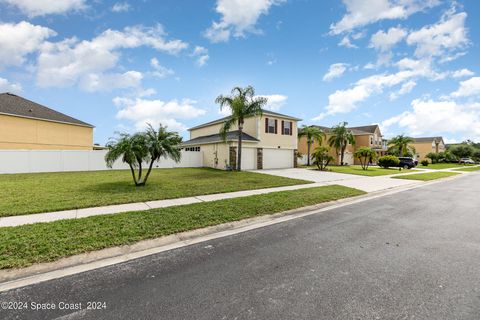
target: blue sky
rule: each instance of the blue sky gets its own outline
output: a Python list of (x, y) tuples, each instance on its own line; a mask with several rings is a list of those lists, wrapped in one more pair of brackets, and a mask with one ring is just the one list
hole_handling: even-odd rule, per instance
[(346, 120), (352, 126), (379, 123), (386, 137), (402, 133), (414, 136), (443, 135), (447, 141), (480, 140), (480, 79), (479, 75), (480, 1), (401, 0), (341, 1), (287, 0), (145, 1), (67, 0), (0, 0), (0, 90), (13, 92), (95, 125), (95, 142), (103, 144), (117, 131), (139, 131), (146, 123), (163, 124), (187, 137), (187, 128), (222, 116), (213, 100), (220, 94), (228, 94), (233, 86), (254, 85), (257, 94), (269, 97), (269, 109), (303, 118), (303, 124), (333, 125)]

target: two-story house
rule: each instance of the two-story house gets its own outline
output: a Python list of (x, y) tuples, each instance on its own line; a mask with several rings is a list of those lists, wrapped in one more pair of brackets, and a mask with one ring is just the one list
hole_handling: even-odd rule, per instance
[[(349, 127), (355, 138), (355, 145), (348, 144), (344, 156), (344, 163), (349, 164), (360, 164), (358, 159), (353, 158), (355, 151), (362, 147), (369, 147), (375, 150), (379, 156), (385, 155), (387, 151), (387, 144), (381, 133), (380, 129), (378, 125), (370, 125), (366, 126)], [(298, 151), (303, 155), (307, 155), (307, 143), (305, 137), (300, 137), (298, 144)], [(320, 126), (313, 126), (322, 130), (326, 135), (326, 139), (322, 142), (322, 146), (328, 147), (328, 140), (331, 135), (331, 128)], [(332, 146), (330, 149), (330, 155), (335, 158), (335, 164), (340, 164), (340, 155)], [(316, 141), (311, 147), (312, 154), (318, 144)]]
[[(244, 124), (242, 140), (242, 170), (285, 168), (293, 168), (296, 164), (297, 134), (297, 123), (302, 119), (266, 110), (264, 110), (262, 116), (246, 118)], [(203, 152), (203, 166), (222, 169), (236, 168), (238, 152), (238, 128), (232, 127), (225, 140), (220, 136), (220, 130), (224, 123), (229, 117), (220, 119), (190, 128), (190, 139), (182, 144), (183, 149), (188, 152)]]
[(414, 142), (410, 145), (415, 149), (416, 159), (420, 161), (425, 160), (428, 153), (437, 153), (446, 151), (446, 146), (442, 137), (422, 137), (420, 138), (413, 138)]

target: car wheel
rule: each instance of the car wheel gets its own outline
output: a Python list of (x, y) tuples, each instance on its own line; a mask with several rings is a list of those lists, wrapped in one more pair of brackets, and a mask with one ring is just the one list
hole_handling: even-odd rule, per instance
[(405, 169), (409, 169), (411, 168), (407, 165), (404, 165), (403, 168)]

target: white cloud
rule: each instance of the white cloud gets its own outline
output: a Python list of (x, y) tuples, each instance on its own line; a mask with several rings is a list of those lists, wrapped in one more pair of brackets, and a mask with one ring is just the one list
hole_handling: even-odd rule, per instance
[(433, 134), (438, 135), (439, 132), (450, 133), (464, 133), (470, 136), (480, 136), (480, 108), (474, 104), (460, 104), (454, 101), (437, 101), (429, 99), (416, 99), (411, 102), (412, 109), (386, 120), (382, 123), (382, 127), (388, 128), (394, 125), (407, 129), (409, 135), (426, 135)]
[(340, 77), (343, 75), (347, 68), (348, 64), (344, 63), (336, 63), (331, 65), (330, 66), (328, 72), (324, 75), (323, 80), (324, 81), (329, 81), (336, 78)]
[(416, 31), (411, 32), (407, 38), (407, 44), (416, 46), (415, 53), (418, 58), (439, 56), (450, 61), (453, 57), (449, 55), (456, 50), (465, 48), (465, 46), (469, 43), (465, 26), (465, 20), (467, 15), (464, 11), (457, 14), (454, 13), (454, 9), (451, 9), (446, 12), (438, 23), (424, 27)]
[(205, 110), (195, 107), (196, 101), (188, 99), (184, 99), (180, 101), (174, 99), (169, 101), (151, 100), (139, 98), (134, 99), (117, 97), (112, 100), (116, 106), (120, 108), (116, 116), (118, 119), (131, 121), (137, 130), (143, 129), (148, 123), (157, 126), (160, 124), (167, 126), (171, 130), (182, 131), (186, 130), (186, 126), (177, 120), (196, 118), (205, 114)]
[(452, 75), (453, 78), (460, 78), (469, 76), (473, 76), (474, 74), (475, 73), (470, 70), (465, 68), (464, 69), (460, 69), (453, 72)]
[(209, 58), (208, 49), (204, 47), (200, 46), (196, 46), (193, 51), (191, 55), (191, 56), (196, 57), (197, 57), (196, 62), (197, 66), (201, 67), (205, 65)]
[(116, 13), (123, 12), (128, 12), (131, 8), (130, 4), (127, 2), (116, 2), (111, 9), (112, 12), (118, 12)]
[(394, 100), (398, 98), (400, 96), (409, 93), (415, 87), (417, 83), (414, 81), (411, 80), (403, 84), (398, 92), (392, 93), (390, 95), (390, 100)]
[(436, 0), (372, 0), (368, 1), (362, 0), (342, 0), (346, 7), (347, 12), (340, 21), (330, 26), (330, 32), (333, 34), (338, 34), (350, 31), (358, 27), (360, 27), (383, 20), (390, 19), (405, 19), (414, 13), (433, 6), (440, 2)]
[(238, 37), (243, 37), (247, 32), (259, 33), (255, 26), (261, 15), (266, 15), (271, 7), (275, 5), (279, 5), (285, 2), (285, 0), (217, 0), (216, 11), (223, 16), (219, 22), (212, 22), (212, 25), (206, 30), (204, 34), (206, 38), (213, 42), (224, 42), (229, 40), (231, 36)]
[(397, 27), (391, 27), (386, 33), (382, 30), (378, 31), (371, 37), (370, 42), (370, 47), (374, 48), (379, 51), (383, 52), (388, 51), (397, 43), (403, 39), (407, 34), (407, 30)]
[(150, 61), (150, 65), (152, 66), (154, 70), (152, 73), (152, 75), (157, 77), (159, 78), (163, 78), (174, 74), (175, 72), (171, 69), (165, 67), (161, 65), (160, 64), (157, 58), (152, 58)]
[(142, 72), (134, 71), (128, 71), (124, 73), (97, 74), (91, 73), (82, 78), (80, 83), (80, 87), (84, 90), (89, 92), (104, 91), (110, 91), (114, 89), (132, 88), (139, 87), (143, 78)]
[(82, 10), (86, 8), (86, 0), (0, 0), (0, 1), (11, 5), (16, 7), (26, 14), (31, 17), (40, 16), (51, 14), (62, 14), (71, 11), (75, 11)]
[(60, 42), (52, 43), (45, 43), (42, 47), (38, 60), (37, 70), (37, 84), (42, 87), (61, 87), (74, 85), (79, 82), (83, 82), (85, 78), (89, 78), (91, 74), (95, 75), (99, 75), (115, 68), (119, 62), (120, 56), (120, 50), (145, 46), (150, 47), (158, 51), (171, 54), (175, 54), (185, 49), (188, 45), (184, 42), (180, 40), (165, 40), (166, 35), (162, 28), (159, 24), (156, 28), (149, 28), (138, 26), (126, 28), (122, 31), (108, 29), (93, 39), (80, 41), (74, 37)]
[(33, 25), (28, 22), (23, 21), (16, 24), (5, 23), (0, 25), (0, 69), (7, 66), (13, 65), (17, 66), (23, 64), (27, 55), (35, 52), (39, 50), (43, 42), (48, 38), (57, 35), (54, 31), (48, 28), (37, 25)]
[(459, 89), (451, 94), (452, 96), (457, 97), (466, 97), (471, 96), (480, 95), (480, 77), (473, 77), (467, 80), (463, 81), (460, 82), (460, 84)]
[(22, 90), (22, 86), (20, 84), (16, 83), (12, 83), (8, 81), (9, 80), (0, 77), (0, 93), (7, 92), (19, 94)]
[(288, 98), (287, 96), (278, 94), (274, 94), (272, 95), (260, 95), (257, 97), (262, 97), (267, 98), (268, 102), (267, 103), (264, 107), (264, 109), (272, 111), (279, 111), (285, 104)]
[(350, 38), (348, 36), (344, 36), (340, 42), (339, 41), (338, 46), (343, 46), (349, 48), (357, 48), (359, 47), (351, 43)]

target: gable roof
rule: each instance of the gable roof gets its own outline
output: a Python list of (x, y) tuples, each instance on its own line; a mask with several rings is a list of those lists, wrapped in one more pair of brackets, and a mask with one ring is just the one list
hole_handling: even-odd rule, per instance
[[(191, 145), (203, 144), (219, 142), (223, 142), (226, 140), (223, 140), (223, 139), (219, 133), (215, 134), (214, 134), (203, 136), (202, 136), (189, 140), (182, 143), (182, 146)], [(236, 141), (238, 138), (238, 130), (234, 131), (227, 132), (226, 142), (227, 141)], [(259, 140), (249, 135), (244, 132), (242, 132), (242, 139), (243, 141), (252, 142), (259, 142)]]
[(89, 127), (94, 127), (92, 125), (69, 116), (24, 98), (11, 93), (0, 93), (0, 114), (22, 117), (69, 124), (84, 126)]
[(444, 143), (443, 138), (444, 137), (438, 136), (436, 137), (426, 137), (412, 138), (414, 139), (414, 143), (421, 143), (430, 142), (430, 143), (434, 141), (440, 143), (440, 142)]
[[(205, 127), (216, 124), (225, 122), (226, 120), (230, 119), (231, 116), (227, 116), (222, 118), (205, 123), (188, 129), (188, 131), (189, 131), (200, 128)], [(275, 112), (267, 110), (263, 110), (263, 115), (267, 115), (276, 116), (296, 121), (301, 121), (302, 119), (290, 116)]]

